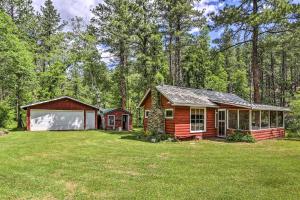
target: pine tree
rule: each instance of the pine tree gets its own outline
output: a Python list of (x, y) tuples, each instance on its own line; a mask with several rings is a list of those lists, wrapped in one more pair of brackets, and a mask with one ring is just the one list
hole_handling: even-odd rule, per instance
[(120, 107), (124, 109), (126, 108), (127, 97), (126, 77), (128, 70), (128, 60), (131, 52), (130, 47), (134, 27), (132, 25), (133, 20), (131, 10), (133, 5), (132, 5), (131, 1), (125, 0), (104, 0), (104, 2), (99, 4), (96, 8), (92, 11), (95, 16), (92, 18), (91, 22), (95, 32), (100, 42), (117, 60), (117, 68), (119, 84), (120, 103)]
[(162, 30), (165, 34), (165, 37), (167, 41), (167, 48), (169, 60), (170, 81), (174, 85), (183, 85), (184, 82), (183, 77), (183, 66), (182, 59), (184, 56), (186, 48), (189, 44), (189, 40), (192, 35), (193, 29), (201, 29), (205, 21), (202, 12), (196, 9), (196, 1), (192, 0), (159, 0), (157, 2), (159, 6), (160, 13), (162, 20)]
[(233, 29), (233, 35), (237, 35), (239, 33), (245, 33), (244, 41), (232, 45), (235, 46), (244, 43), (251, 43), (252, 47), (251, 58), (251, 67), (254, 91), (254, 103), (261, 103), (260, 85), (261, 67), (259, 64), (260, 59), (259, 56), (259, 42), (264, 34), (277, 33), (287, 31), (294, 26), (285, 26), (289, 28), (278, 29), (277, 24), (283, 23), (287, 23), (289, 19), (294, 19), (297, 7), (284, 0), (272, 1), (267, 1), (249, 0), (245, 1), (241, 1), (234, 5), (230, 5), (226, 4), (224, 7), (219, 10), (218, 14), (212, 15), (216, 26), (220, 27), (230, 25)]
[(52, 0), (46, 0), (44, 6), (41, 7), (41, 13), (38, 15), (39, 27), (37, 43), (36, 57), (37, 70), (39, 74), (40, 84), (42, 87), (39, 88), (38, 97), (44, 99), (49, 98), (53, 98), (56, 96), (61, 94), (61, 84), (64, 80), (65, 69), (64, 56), (64, 43), (65, 33), (60, 32), (66, 24), (66, 22), (61, 22), (60, 16), (58, 12), (55, 8), (53, 4)]

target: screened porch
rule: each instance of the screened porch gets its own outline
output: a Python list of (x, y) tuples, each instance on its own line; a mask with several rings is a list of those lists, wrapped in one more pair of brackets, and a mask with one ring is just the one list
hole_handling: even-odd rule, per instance
[(284, 115), (285, 115), (284, 111), (266, 110), (258, 110), (236, 109), (227, 109), (227, 129), (249, 131), (262, 130), (274, 128), (284, 128)]

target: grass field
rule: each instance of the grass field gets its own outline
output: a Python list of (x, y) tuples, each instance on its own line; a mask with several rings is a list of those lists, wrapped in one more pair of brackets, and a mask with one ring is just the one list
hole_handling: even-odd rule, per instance
[(197, 142), (190, 141), (175, 143), (168, 142), (155, 144), (133, 140), (132, 133), (113, 133), (97, 131), (76, 132), (16, 132), (0, 138), (0, 199), (153, 199), (300, 199), (300, 141), (292, 140), (274, 140), (264, 141), (253, 144), (230, 143), (204, 140)]

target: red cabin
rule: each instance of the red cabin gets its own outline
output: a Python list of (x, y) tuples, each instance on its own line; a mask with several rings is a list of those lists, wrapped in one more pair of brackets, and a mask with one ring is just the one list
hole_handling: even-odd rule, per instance
[[(253, 137), (257, 140), (267, 139), (281, 137), (285, 136), (284, 123), (285, 112), (289, 112), (288, 108), (267, 105), (257, 104), (253, 104), (233, 94), (201, 89), (188, 88), (165, 85), (155, 87), (160, 95), (160, 103), (161, 107), (164, 111), (165, 125), (165, 132), (173, 135), (177, 138), (182, 138), (195, 137), (199, 138), (212, 137), (224, 137), (236, 130), (245, 131), (251, 133)], [(138, 106), (144, 108), (144, 130), (147, 130), (147, 121), (148, 115), (151, 109), (151, 92), (149, 89)]]
[(102, 129), (109, 130), (128, 131), (132, 130), (132, 115), (129, 111), (118, 108), (114, 108), (112, 109), (100, 109), (99, 113), (100, 115), (98, 119), (99, 128)]

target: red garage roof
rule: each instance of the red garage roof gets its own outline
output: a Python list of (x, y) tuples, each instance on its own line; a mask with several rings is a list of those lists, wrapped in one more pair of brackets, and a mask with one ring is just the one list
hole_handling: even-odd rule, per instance
[(37, 102), (20, 107), (25, 110), (27, 110), (28, 107), (30, 107), (34, 106), (48, 103), (56, 101), (61, 100), (67, 99), (81, 104), (88, 106), (94, 109), (98, 110), (98, 108), (94, 106), (80, 101), (71, 97), (67, 96), (64, 96), (60, 97), (53, 99), (50, 100)]

